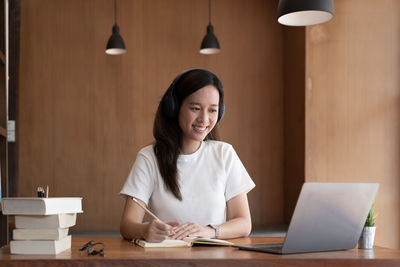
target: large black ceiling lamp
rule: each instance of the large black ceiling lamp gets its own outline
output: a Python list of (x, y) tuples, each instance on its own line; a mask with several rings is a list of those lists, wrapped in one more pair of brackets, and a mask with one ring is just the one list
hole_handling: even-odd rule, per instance
[(318, 24), (326, 22), (333, 18), (334, 14), (334, 5), (333, 0), (279, 0), (277, 15), (279, 23), (284, 25), (293, 26), (305, 26)]
[(119, 33), (119, 28), (117, 24), (117, 11), (116, 0), (114, 0), (115, 23), (112, 29), (112, 34), (108, 41), (106, 48), (106, 54), (113, 55), (120, 55), (126, 53), (125, 45), (123, 40)]
[(211, 23), (211, 0), (209, 0), (209, 23), (207, 27), (207, 32), (201, 44), (200, 53), (203, 54), (215, 54), (220, 52), (220, 46), (218, 41), (213, 31), (213, 27)]

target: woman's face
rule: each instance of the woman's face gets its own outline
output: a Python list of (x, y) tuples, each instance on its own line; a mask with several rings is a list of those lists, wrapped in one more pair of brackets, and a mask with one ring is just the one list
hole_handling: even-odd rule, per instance
[(212, 85), (208, 85), (198, 90), (187, 97), (182, 103), (179, 115), (179, 124), (183, 134), (183, 146), (201, 142), (213, 128), (217, 122), (219, 102), (219, 93), (216, 87)]

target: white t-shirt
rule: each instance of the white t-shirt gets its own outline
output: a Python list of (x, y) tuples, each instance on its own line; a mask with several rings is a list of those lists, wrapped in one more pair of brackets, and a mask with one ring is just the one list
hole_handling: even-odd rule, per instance
[(226, 221), (226, 202), (241, 193), (249, 191), (255, 187), (254, 183), (231, 145), (220, 141), (203, 141), (199, 149), (191, 155), (180, 154), (177, 161), (178, 179), (182, 196), (181, 202), (165, 187), (164, 182), (158, 168), (157, 160), (152, 145), (147, 146), (140, 150), (129, 175), (120, 193), (122, 195), (133, 196), (145, 202), (158, 217), (165, 222), (176, 221), (181, 223), (194, 222), (200, 225), (221, 224)]

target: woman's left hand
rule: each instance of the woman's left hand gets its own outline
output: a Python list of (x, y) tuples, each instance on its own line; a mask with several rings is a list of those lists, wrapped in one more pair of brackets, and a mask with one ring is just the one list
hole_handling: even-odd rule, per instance
[(187, 223), (177, 226), (174, 230), (175, 234), (171, 236), (172, 238), (177, 239), (183, 239), (184, 237), (191, 236), (196, 236), (200, 237), (213, 238), (215, 235), (215, 230), (210, 227), (206, 226), (202, 226), (192, 222), (187, 222)]

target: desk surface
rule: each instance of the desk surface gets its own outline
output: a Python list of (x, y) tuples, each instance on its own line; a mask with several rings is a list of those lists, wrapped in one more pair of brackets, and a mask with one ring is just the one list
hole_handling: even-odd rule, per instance
[[(344, 266), (400, 266), (400, 250), (396, 250), (377, 247), (372, 250), (361, 250), (357, 249), (341, 251), (283, 255), (278, 255), (256, 252), (244, 251), (229, 247), (202, 247), (180, 248), (141, 248), (132, 243), (117, 237), (72, 237), (72, 248), (55, 256), (45, 255), (10, 255), (8, 244), (0, 249), (0, 266), (42, 266), (46, 265), (69, 266), (83, 266), (87, 265), (94, 266), (114, 265), (123, 266), (185, 266), (189, 265), (194, 266), (226, 266), (259, 265), (300, 266)], [(106, 246), (104, 258), (98, 255), (89, 256), (77, 249), (90, 240), (98, 242), (104, 242)], [(233, 243), (246, 243), (279, 242), (283, 238), (259, 237), (232, 239)]]

